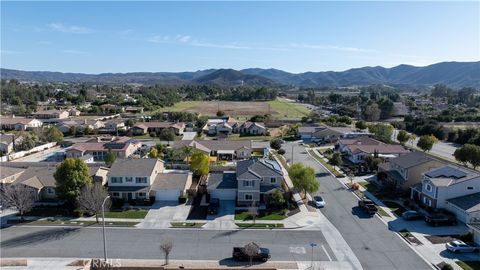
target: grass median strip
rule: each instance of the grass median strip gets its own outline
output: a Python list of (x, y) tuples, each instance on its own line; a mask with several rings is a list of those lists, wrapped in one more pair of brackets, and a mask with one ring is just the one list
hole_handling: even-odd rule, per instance
[(322, 157), (318, 155), (315, 151), (311, 150), (307, 150), (309, 154), (315, 158), (317, 160), (331, 172), (337, 177), (340, 178), (345, 177), (343, 174), (334, 169), (334, 167), (326, 162)]
[(264, 229), (279, 228), (283, 228), (284, 226), (283, 224), (279, 223), (254, 223), (256, 224), (250, 223), (235, 223), (238, 227), (243, 228), (247, 228)]
[(206, 224), (207, 223), (201, 222), (172, 222), (170, 223), (173, 229), (174, 228), (199, 228)]
[[(280, 210), (273, 210), (269, 211), (265, 210), (261, 210), (260, 209), (259, 214), (256, 218), (256, 220), (283, 220), (285, 217), (285, 215), (288, 210), (286, 209), (282, 209)], [(252, 220), (251, 214), (247, 212), (249, 211), (236, 211), (235, 216), (235, 220), (241, 220), (243, 221), (248, 220)]]
[(145, 217), (148, 212), (148, 210), (142, 210), (131, 210), (119, 211), (115, 211), (105, 212), (105, 218), (117, 218), (136, 219), (141, 219), (145, 218)]
[(476, 260), (478, 261), (456, 261), (454, 262), (462, 268), (462, 269), (467, 270), (471, 270), (480, 269), (480, 261)]

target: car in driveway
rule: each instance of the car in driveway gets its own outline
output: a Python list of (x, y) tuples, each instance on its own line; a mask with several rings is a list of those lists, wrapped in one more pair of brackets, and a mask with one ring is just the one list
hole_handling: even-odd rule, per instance
[(449, 251), (456, 253), (465, 252), (465, 253), (472, 252), (480, 252), (480, 247), (479, 247), (472, 243), (466, 243), (462, 241), (458, 240), (455, 240), (445, 244), (446, 249)]
[(402, 213), (402, 218), (405, 220), (420, 220), (424, 219), (424, 216), (420, 213), (416, 211), (412, 210), (409, 210)]
[(434, 226), (454, 226), (458, 224), (458, 222), (455, 216), (456, 215), (444, 213), (433, 213), (431, 214), (427, 214), (424, 219), (427, 224)]
[(316, 207), (319, 208), (323, 208), (326, 204), (323, 198), (322, 197), (317, 195), (313, 197), (313, 201)]

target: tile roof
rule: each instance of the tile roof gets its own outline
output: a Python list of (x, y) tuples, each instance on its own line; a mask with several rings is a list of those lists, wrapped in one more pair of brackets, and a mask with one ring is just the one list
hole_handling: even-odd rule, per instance
[(410, 152), (410, 153), (388, 160), (392, 163), (394, 163), (403, 168), (408, 168), (422, 164), (431, 161), (435, 160), (434, 159), (421, 152), (416, 151), (418, 152)]
[(0, 180), (2, 180), (8, 177), (21, 173), (22, 173), (26, 170), (23, 168), (18, 168), (12, 167), (0, 166)]
[(44, 187), (56, 187), (55, 183), (54, 174), (56, 170), (56, 167), (28, 167), (12, 184), (17, 184), (21, 183), (35, 188), (40, 189)]
[(185, 173), (159, 173), (155, 178), (155, 179), (151, 187), (152, 190), (176, 189), (185, 190), (183, 189), (188, 188), (190, 187), (186, 187), (187, 182), (190, 177), (191, 179), (191, 174)]
[(446, 200), (450, 203), (453, 204), (463, 210), (467, 212), (473, 212), (480, 211), (480, 192), (478, 192), (472, 194), (458, 197)]
[(33, 121), (33, 120), (37, 120), (33, 118), (15, 117), (1, 117), (0, 119), (0, 123), (3, 125), (7, 125), (22, 124), (26, 125)]
[(109, 178), (111, 176), (150, 176), (155, 168), (158, 162), (162, 162), (159, 160), (154, 158), (140, 159), (119, 159), (118, 157), (112, 165), (108, 174)]

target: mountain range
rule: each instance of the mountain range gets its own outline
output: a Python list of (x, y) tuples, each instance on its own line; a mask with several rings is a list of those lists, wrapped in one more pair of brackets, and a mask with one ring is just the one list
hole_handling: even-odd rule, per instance
[(213, 84), (223, 86), (236, 86), (240, 85), (274, 87), (279, 86), (307, 87), (342, 86), (356, 86), (377, 84), (423, 86), (431, 86), (437, 84), (445, 84), (453, 88), (468, 87), (466, 86), (480, 88), (480, 62), (443, 62), (420, 67), (409, 65), (401, 65), (390, 68), (385, 68), (380, 66), (356, 68), (338, 72), (331, 71), (317, 72), (291, 73), (276, 69), (270, 69), (252, 68), (240, 70), (228, 69), (211, 69), (192, 72), (144, 72), (91, 74), (77, 73), (68, 73), (41, 71), (26, 71), (0, 68), (1, 79), (17, 79), (21, 81), (56, 82), (84, 82), (110, 84), (136, 83), (141, 84), (166, 84), (170, 85), (183, 84)]

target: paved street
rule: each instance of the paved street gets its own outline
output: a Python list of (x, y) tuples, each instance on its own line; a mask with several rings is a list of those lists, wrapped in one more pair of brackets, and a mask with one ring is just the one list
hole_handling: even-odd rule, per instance
[[(171, 229), (159, 230), (128, 228), (107, 228), (108, 252), (110, 258), (158, 259), (162, 257), (159, 248), (162, 239), (174, 239), (174, 248), (171, 255), (173, 259), (202, 260), (222, 260), (230, 258), (232, 247), (238, 245), (242, 245), (250, 241), (254, 241), (265, 247), (270, 248), (272, 253), (272, 260), (279, 261), (309, 261), (311, 257), (309, 243), (315, 241), (319, 245), (314, 251), (314, 261), (333, 261), (337, 260), (327, 243), (321, 231), (252, 230), (218, 231), (189, 229), (179, 230)], [(84, 228), (38, 227), (28, 227), (24, 226), (6, 228), (1, 231), (1, 257), (62, 257), (78, 258), (103, 257), (102, 234), (101, 228), (88, 227)]]
[[(364, 269), (430, 269), (429, 265), (421, 258), (400, 238), (394, 233), (389, 231), (384, 223), (377, 217), (369, 218), (364, 215), (362, 211), (355, 207), (357, 203), (357, 198), (326, 171), (326, 170), (307, 154), (304, 147), (297, 144), (293, 147), (294, 155), (294, 162), (300, 162), (315, 169), (320, 183), (320, 194), (326, 202), (326, 207), (321, 211), (337, 229), (360, 261)], [(288, 144), (283, 147), (287, 152), (284, 156), (291, 157), (291, 144)]]

